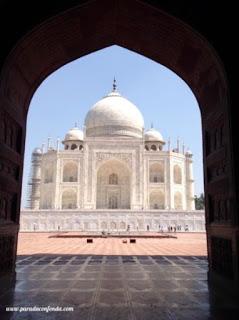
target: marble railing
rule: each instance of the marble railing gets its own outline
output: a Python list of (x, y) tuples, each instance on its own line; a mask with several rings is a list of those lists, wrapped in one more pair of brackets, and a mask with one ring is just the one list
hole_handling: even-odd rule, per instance
[[(163, 228), (167, 232), (167, 228), (171, 226), (176, 227), (178, 231), (205, 231), (205, 214), (203, 210), (187, 211), (179, 211), (175, 210), (171, 211), (165, 210), (78, 210), (21, 210), (20, 229), (22, 231), (55, 231), (59, 230), (64, 231), (100, 231), (104, 230), (117, 231), (121, 231), (129, 229), (136, 231), (158, 231)], [(180, 230), (178, 228), (181, 226)]]

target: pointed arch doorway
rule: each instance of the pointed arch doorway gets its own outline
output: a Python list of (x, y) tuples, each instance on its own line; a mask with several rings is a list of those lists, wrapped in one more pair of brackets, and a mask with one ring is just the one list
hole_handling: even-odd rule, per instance
[(0, 255), (0, 269), (7, 272), (14, 267), (16, 252), (20, 206), (22, 175), (27, 112), (30, 101), (36, 89), (47, 76), (66, 63), (102, 48), (115, 44), (130, 49), (166, 66), (172, 70), (185, 80), (195, 94), (200, 107), (202, 118), (202, 134), (203, 138), (207, 233), (210, 271), (211, 275), (216, 274), (232, 286), (238, 285), (239, 277), (239, 267), (238, 216), (236, 204), (237, 196), (234, 173), (236, 168), (233, 160), (235, 156), (232, 149), (235, 143), (231, 134), (231, 118), (228, 87), (224, 69), (216, 53), (209, 43), (196, 31), (178, 19), (160, 10), (155, 6), (144, 1), (128, 0), (119, 1), (115, 0), (95, 0), (73, 8), (64, 7), (68, 10), (57, 15), (48, 14), (49, 19), (39, 25), (35, 24), (33, 29), (12, 43), (12, 49), (6, 59), (2, 69), (0, 81), (1, 133), (0, 132), (1, 154), (0, 159), (2, 163), (7, 163), (12, 166), (12, 170), (1, 173), (1, 189), (0, 198), (4, 208), (0, 228), (0, 240), (2, 249)]

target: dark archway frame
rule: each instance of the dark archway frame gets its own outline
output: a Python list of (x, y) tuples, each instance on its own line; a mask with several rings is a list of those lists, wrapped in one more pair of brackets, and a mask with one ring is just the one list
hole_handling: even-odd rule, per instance
[(0, 115), (1, 119), (0, 150), (0, 266), (1, 271), (8, 271), (13, 269), (15, 261), (17, 239), (20, 208), (20, 203), (27, 111), (33, 94), (42, 81), (49, 75), (63, 65), (87, 54), (114, 44), (127, 48), (164, 65), (179, 75), (189, 85), (197, 99), (201, 113), (202, 121), (204, 176), (206, 199), (206, 221), (210, 275), (223, 279), (228, 283), (236, 286), (239, 281), (238, 275), (239, 271), (238, 252), (239, 243), (235, 185), (233, 176), (232, 143), (229, 104), (229, 95), (225, 72), (221, 63), (216, 53), (207, 41), (195, 31), (181, 21), (141, 1), (131, 0), (95, 0), (81, 6), (73, 8), (49, 19), (34, 29), (18, 42), (9, 55), (6, 60), (0, 76)]

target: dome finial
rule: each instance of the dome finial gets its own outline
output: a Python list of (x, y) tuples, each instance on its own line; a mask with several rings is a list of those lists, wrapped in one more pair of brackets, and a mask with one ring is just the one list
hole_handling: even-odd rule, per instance
[(113, 92), (115, 92), (117, 87), (116, 82), (116, 80), (114, 76), (113, 83)]
[(153, 125), (153, 122), (151, 122), (151, 130), (154, 126)]
[(75, 122), (75, 128), (79, 127), (78, 126), (77, 122)]

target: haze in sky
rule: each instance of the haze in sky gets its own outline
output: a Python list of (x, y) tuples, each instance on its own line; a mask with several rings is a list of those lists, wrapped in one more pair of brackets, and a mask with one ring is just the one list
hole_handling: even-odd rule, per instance
[[(171, 138), (171, 148), (176, 147), (178, 137), (185, 145), (185, 149), (189, 148), (193, 154), (194, 166), (195, 194), (204, 193), (203, 180), (201, 121), (200, 111), (196, 100), (189, 86), (173, 72), (160, 64), (133, 52), (118, 46), (111, 46), (83, 57), (63, 66), (44, 80), (33, 96), (28, 113), (22, 196), (22, 207), (26, 206), (27, 183), (30, 172), (31, 154), (35, 147), (41, 147), (43, 143), (47, 144), (47, 138), (51, 137), (54, 145), (58, 137), (62, 140), (69, 129), (77, 123), (80, 127), (84, 125), (84, 119), (91, 106), (112, 90), (113, 77), (117, 82), (117, 90), (126, 98), (136, 105), (144, 116), (145, 130), (153, 124), (154, 128), (160, 131), (166, 142)], [(163, 150), (168, 150), (166, 144)]]

